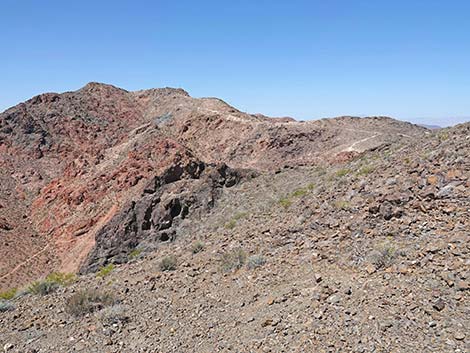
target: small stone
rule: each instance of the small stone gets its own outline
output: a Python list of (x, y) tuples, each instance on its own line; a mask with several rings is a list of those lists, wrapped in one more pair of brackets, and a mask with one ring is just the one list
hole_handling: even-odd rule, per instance
[(430, 326), (428, 327), (436, 327), (437, 325), (438, 324), (434, 321), (430, 321), (428, 325)]
[(433, 308), (438, 311), (442, 311), (443, 310), (445, 306), (445, 302), (441, 299), (439, 299), (433, 304)]
[(332, 295), (331, 296), (327, 298), (327, 302), (331, 304), (336, 304), (340, 302), (340, 297), (337, 295), (334, 294)]
[(10, 343), (8, 343), (3, 346), (5, 347), (3, 347), (5, 352), (6, 352), (12, 349), (13, 347), (14, 349), (14, 345)]
[(315, 274), (314, 277), (314, 279), (316, 283), (320, 283), (322, 280), (322, 276), (317, 274)]
[(275, 298), (271, 297), (269, 299), (268, 297), (267, 304), (269, 305), (273, 305), (275, 301)]
[(454, 333), (454, 337), (456, 340), (460, 340), (460, 341), (465, 339), (465, 333), (458, 331)]

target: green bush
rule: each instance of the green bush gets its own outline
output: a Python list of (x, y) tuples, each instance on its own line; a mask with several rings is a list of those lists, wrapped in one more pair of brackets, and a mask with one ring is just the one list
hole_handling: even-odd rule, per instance
[(103, 278), (107, 276), (115, 269), (115, 265), (111, 263), (101, 268), (98, 272), (96, 276), (99, 277)]
[(361, 168), (357, 173), (358, 176), (362, 176), (367, 175), (374, 171), (375, 170), (374, 167), (370, 166), (365, 166)]
[(113, 305), (117, 303), (117, 301), (111, 294), (107, 293), (102, 293), (95, 290), (83, 290), (76, 293), (66, 300), (66, 312), (74, 316), (78, 317), (101, 310), (105, 307)]
[(176, 270), (177, 264), (177, 262), (176, 257), (172, 256), (166, 256), (168, 257), (164, 257), (160, 262), (159, 267), (161, 271), (172, 271)]
[(129, 253), (128, 258), (129, 260), (133, 260), (138, 258), (142, 253), (142, 249), (134, 249)]
[(286, 197), (282, 197), (284, 198), (279, 199), (279, 201), (278, 201), (281, 206), (287, 209), (288, 208), (292, 205), (292, 201), (288, 198)]
[(221, 261), (222, 269), (227, 272), (232, 270), (236, 270), (242, 268), (246, 261), (246, 253), (241, 248), (237, 248), (237, 249), (227, 252), (222, 255)]
[(200, 241), (196, 241), (195, 244), (194, 242), (191, 249), (193, 254), (195, 254), (203, 251), (205, 246), (203, 245), (205, 244)]
[(17, 288), (12, 288), (10, 289), (0, 293), (0, 299), (5, 300), (9, 300), (14, 298), (17, 293)]
[(46, 277), (46, 281), (54, 283), (56, 283), (61, 286), (68, 286), (74, 283), (77, 279), (76, 275), (72, 273), (67, 273), (53, 272)]
[(336, 172), (336, 176), (339, 177), (343, 177), (347, 175), (351, 172), (351, 170), (346, 168), (342, 168), (344, 169), (341, 169)]

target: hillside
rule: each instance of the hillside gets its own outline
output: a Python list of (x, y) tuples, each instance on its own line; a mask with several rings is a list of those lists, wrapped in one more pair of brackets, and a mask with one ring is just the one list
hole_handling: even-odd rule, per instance
[[(178, 352), (249, 351), (405, 351), (462, 352), (468, 350), (469, 307), (468, 264), (469, 170), (468, 157), (470, 125), (466, 124), (410, 142), (396, 144), (364, 154), (359, 158), (338, 166), (285, 168), (277, 172), (266, 172), (226, 190), (210, 213), (187, 225), (185, 235), (161, 245), (153, 252), (139, 255), (127, 264), (119, 266), (105, 276), (85, 275), (74, 284), (42, 297), (24, 296), (14, 301), (15, 309), (0, 316), (2, 338), (11, 351), (26, 351), (30, 346), (39, 351), (59, 351), (109, 352), (164, 351)], [(67, 300), (82, 289), (112, 292), (119, 304), (78, 319), (66, 311), (71, 307)], [(168, 256), (176, 256), (175, 271), (161, 271), (161, 260)], [(229, 255), (235, 252), (242, 259), (247, 256), (244, 264)], [(198, 253), (194, 253), (196, 242), (204, 244)]]
[[(263, 171), (273, 171), (286, 166), (310, 166), (344, 162), (367, 150), (424, 135), (427, 130), (411, 124), (381, 117), (363, 119), (347, 117), (300, 123), (286, 119), (272, 119), (262, 116), (243, 113), (215, 98), (194, 99), (183, 90), (169, 88), (130, 92), (105, 84), (91, 83), (77, 91), (60, 94), (50, 93), (39, 95), (0, 114), (0, 228), (2, 243), (0, 250), (0, 287), (21, 286), (52, 271), (75, 272), (92, 262), (105, 263), (108, 259), (89, 259), (89, 255), (95, 256), (104, 247), (99, 242), (107, 242), (101, 235), (110, 221), (129, 208), (129, 204), (142, 198), (146, 188), (153, 180), (176, 166), (186, 169), (189, 165), (224, 163), (230, 167)], [(161, 230), (162, 210), (145, 233), (132, 237), (119, 250), (121, 260), (145, 238), (161, 238), (154, 233)], [(170, 235), (162, 235), (165, 240), (176, 231), (172, 230)], [(187, 215), (191, 219), (193, 207)], [(176, 177), (187, 178), (187, 173)]]

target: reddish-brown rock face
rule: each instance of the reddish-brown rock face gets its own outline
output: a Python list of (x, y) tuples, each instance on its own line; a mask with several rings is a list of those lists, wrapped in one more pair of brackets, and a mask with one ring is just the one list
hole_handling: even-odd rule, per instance
[(301, 123), (288, 118), (276, 119), (242, 113), (220, 100), (211, 98), (193, 99), (183, 90), (169, 88), (130, 92), (108, 85), (91, 83), (76, 92), (42, 94), (0, 114), (0, 288), (20, 284), (54, 270), (69, 272), (76, 271), (95, 247), (95, 236), (129, 202), (139, 197), (150, 180), (174, 165), (186, 165), (190, 162), (225, 163), (230, 167), (263, 170), (274, 170), (286, 165), (318, 164), (345, 161), (364, 151), (394, 141), (422, 135), (425, 129), (386, 118), (372, 118), (362, 119), (346, 117)]

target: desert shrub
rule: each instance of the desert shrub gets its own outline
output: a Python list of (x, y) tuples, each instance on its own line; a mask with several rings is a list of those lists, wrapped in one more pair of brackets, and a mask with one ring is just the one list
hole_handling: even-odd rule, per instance
[(242, 268), (246, 261), (246, 253), (240, 248), (238, 248), (231, 251), (227, 252), (222, 255), (221, 261), (222, 269), (227, 272), (233, 270), (239, 269)]
[(370, 166), (363, 166), (357, 173), (358, 176), (364, 176), (369, 174), (375, 170), (374, 167)]
[(70, 314), (77, 317), (83, 316), (91, 313), (96, 312), (108, 306), (113, 305), (117, 303), (116, 299), (109, 293), (102, 293), (98, 291), (94, 290), (83, 290), (74, 294), (66, 300), (66, 311)]
[(106, 307), (99, 311), (96, 315), (98, 319), (104, 326), (109, 325), (113, 325), (125, 323), (129, 321), (129, 316), (128, 316), (126, 307), (118, 304)]
[(391, 266), (399, 255), (399, 252), (392, 244), (386, 243), (374, 250), (369, 254), (368, 259), (377, 269), (386, 268)]
[(335, 207), (342, 210), (348, 210), (350, 207), (350, 203), (348, 201), (340, 200), (335, 202)]
[(203, 251), (205, 246), (203, 245), (205, 244), (200, 241), (195, 241), (197, 242), (194, 242), (191, 248), (192, 253), (195, 254)]
[(292, 201), (287, 197), (282, 197), (284, 198), (279, 199), (278, 203), (283, 207), (287, 209), (288, 208), (292, 205)]
[(0, 300), (8, 300), (12, 299), (16, 296), (17, 292), (17, 288), (11, 288), (11, 289), (1, 292), (0, 293)]
[(28, 288), (28, 290), (31, 294), (40, 295), (44, 296), (52, 293), (59, 288), (59, 284), (55, 282), (44, 280), (39, 280), (41, 281), (36, 281), (31, 284)]
[(254, 255), (249, 257), (247, 263), (247, 267), (250, 269), (254, 269), (263, 266), (266, 262), (265, 258), (261, 255)]
[(300, 197), (306, 195), (308, 191), (306, 188), (300, 188), (292, 192), (291, 197)]
[(233, 229), (236, 225), (237, 221), (247, 216), (249, 214), (246, 212), (237, 212), (232, 218), (232, 219), (225, 224), (225, 228), (228, 229)]
[(236, 220), (233, 219), (231, 220), (230, 221), (226, 223), (224, 227), (227, 229), (233, 229), (236, 225)]
[(142, 253), (142, 249), (134, 249), (129, 253), (128, 258), (130, 260), (134, 260), (138, 258), (139, 258), (139, 257)]
[(111, 263), (103, 267), (101, 267), (97, 274), (97, 277), (99, 277), (103, 278), (107, 276), (113, 271), (115, 267), (114, 264)]
[(344, 168), (342, 169), (341, 169), (336, 172), (336, 176), (338, 177), (342, 177), (348, 175), (351, 171), (350, 169)]
[(314, 183), (310, 183), (307, 185), (307, 189), (311, 191), (312, 190), (314, 190), (316, 186), (315, 185)]
[(161, 271), (173, 271), (176, 269), (177, 265), (177, 261), (175, 256), (167, 256), (162, 259), (159, 264), (159, 267)]
[(71, 273), (67, 273), (53, 272), (54, 273), (50, 273), (46, 278), (46, 281), (54, 283), (56, 283), (61, 286), (68, 286), (74, 283), (77, 279), (75, 274)]
[(5, 312), (10, 311), (15, 309), (14, 305), (7, 300), (0, 299), (0, 312)]

